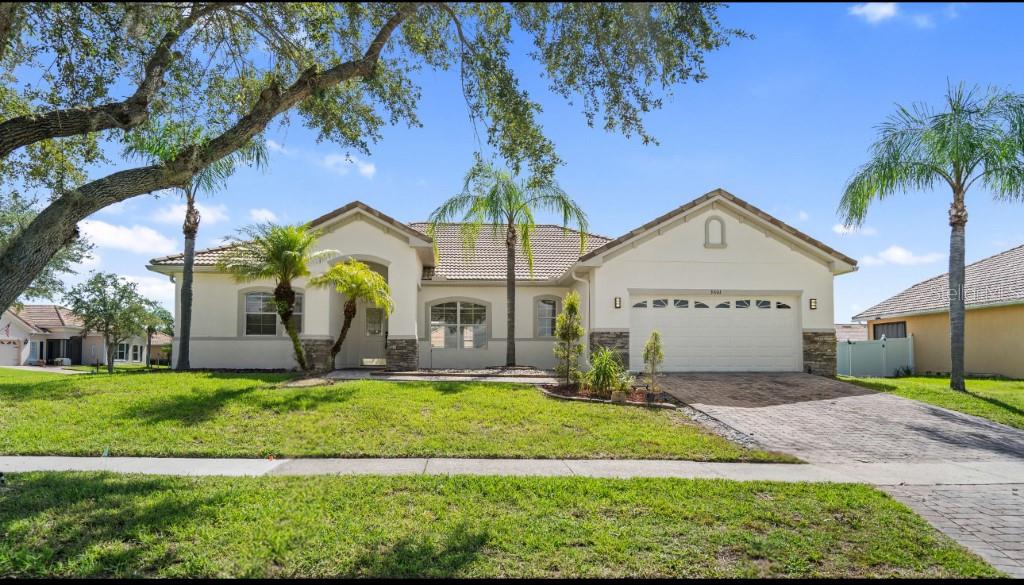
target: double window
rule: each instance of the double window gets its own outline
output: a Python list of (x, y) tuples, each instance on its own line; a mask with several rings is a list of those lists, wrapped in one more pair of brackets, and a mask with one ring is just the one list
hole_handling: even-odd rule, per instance
[(121, 361), (125, 361), (128, 359), (129, 351), (129, 344), (125, 343), (119, 343), (115, 355), (115, 360)]
[(485, 347), (487, 342), (487, 322), (486, 307), (481, 304), (465, 301), (450, 301), (430, 306), (430, 338), (431, 348), (440, 349), (476, 349)]
[(141, 345), (131, 345), (131, 361), (138, 362), (142, 361), (141, 352)]
[[(273, 293), (267, 292), (253, 292), (245, 294), (244, 300), (245, 336), (270, 336), (277, 335), (277, 328), (278, 318)], [(304, 306), (304, 298), (302, 294), (296, 294), (292, 320), (297, 332), (302, 333)]]

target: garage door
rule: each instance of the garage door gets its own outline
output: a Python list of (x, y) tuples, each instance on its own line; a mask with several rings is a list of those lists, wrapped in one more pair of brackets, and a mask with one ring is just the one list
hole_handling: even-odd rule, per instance
[(661, 333), (665, 357), (663, 371), (796, 371), (800, 370), (801, 354), (798, 302), (797, 297), (756, 295), (718, 296), (668, 295), (631, 296), (630, 369), (636, 371), (643, 370), (643, 347), (651, 332), (656, 329)]
[(0, 342), (0, 365), (9, 366), (20, 365), (20, 342), (4, 340)]

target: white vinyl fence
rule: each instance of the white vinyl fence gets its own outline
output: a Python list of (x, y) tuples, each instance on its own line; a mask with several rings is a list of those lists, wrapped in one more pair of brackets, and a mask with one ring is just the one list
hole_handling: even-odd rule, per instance
[(897, 375), (899, 370), (907, 368), (913, 371), (913, 335), (903, 338), (885, 339), (870, 341), (846, 341), (837, 343), (837, 370), (839, 374), (860, 377), (891, 377)]

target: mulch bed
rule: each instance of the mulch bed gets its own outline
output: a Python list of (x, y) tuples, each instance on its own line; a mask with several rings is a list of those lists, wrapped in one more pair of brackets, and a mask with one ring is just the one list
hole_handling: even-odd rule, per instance
[[(544, 384), (541, 387), (550, 393), (567, 398), (579, 398), (591, 400), (597, 400), (608, 401), (610, 396), (593, 393), (588, 389), (574, 385), (556, 384)], [(627, 394), (626, 401), (632, 403), (647, 403), (646, 391), (646, 387), (635, 387)], [(658, 403), (663, 402), (664, 394), (659, 392), (656, 397), (652, 402)]]

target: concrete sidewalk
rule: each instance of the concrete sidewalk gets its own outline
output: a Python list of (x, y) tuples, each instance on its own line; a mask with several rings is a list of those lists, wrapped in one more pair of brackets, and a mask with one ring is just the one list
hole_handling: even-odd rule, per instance
[(164, 475), (213, 476), (420, 474), (433, 475), (457, 475), (573, 476), (617, 478), (653, 477), (729, 479), (745, 481), (758, 480), (793, 482), (854, 482), (883, 486), (906, 485), (984, 485), (1024, 483), (1024, 462), (837, 463), (823, 464), (724, 463), (658, 460), (482, 459), (440, 458), (357, 459), (245, 459), (110, 457), (0, 456), (0, 472), (55, 471), (102, 471)]

